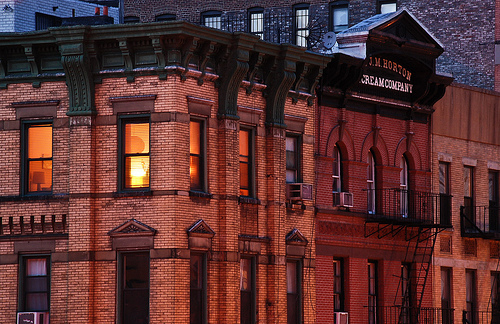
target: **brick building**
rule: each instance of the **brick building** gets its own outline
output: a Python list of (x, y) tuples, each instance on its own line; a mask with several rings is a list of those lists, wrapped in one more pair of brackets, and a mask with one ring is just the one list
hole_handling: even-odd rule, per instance
[(286, 42), (321, 49), (321, 37), (328, 31), (338, 32), (356, 24), (378, 13), (383, 13), (405, 8), (415, 15), (433, 35), (440, 39), (447, 50), (437, 60), (437, 71), (453, 74), (456, 82), (491, 90), (498, 90), (499, 76), (495, 77), (495, 71), (498, 60), (495, 56), (498, 51), (496, 41), (499, 40), (498, 15), (500, 8), (494, 0), (474, 1), (463, 1), (459, 2), (452, 0), (373, 0), (291, 1), (287, 0), (273, 1), (259, 0), (250, 2), (232, 1), (223, 1), (215, 2), (195, 1), (149, 0), (145, 1), (123, 0), (123, 6), (125, 21), (138, 21), (147, 22), (169, 19), (179, 19), (231, 31), (243, 31), (262, 35), (264, 40), (281, 43)]
[(499, 93), (458, 85), (453, 85), (447, 89), (445, 96), (435, 105), (436, 111), (433, 116), (432, 130), (433, 136), (432, 160), (433, 168), (433, 190), (439, 192), (442, 203), (451, 207), (450, 223), (453, 229), (443, 230), (438, 239), (433, 268), (434, 305), (456, 309), (454, 323), (462, 323), (462, 315), (471, 323), (498, 323), (500, 282), (499, 249), (498, 241), (500, 237), (499, 218), (499, 185), (500, 159), (497, 110), (500, 103)]
[(316, 273), (317, 323), (331, 323), (345, 317), (352, 323), (431, 323), (442, 316), (443, 310), (433, 307), (431, 277), (432, 255), (437, 234), (450, 225), (442, 222), (443, 211), (438, 204), (438, 195), (431, 192), (430, 123), (434, 103), (441, 98), (452, 78), (437, 74), (435, 70), (436, 60), (443, 51), (442, 45), (407, 11), (401, 10), (393, 14), (375, 16), (340, 33), (338, 37), (339, 49), (323, 74), (317, 112), (318, 132), (316, 147)]
[(315, 323), (315, 249), (313, 204), (315, 111), (314, 89), (329, 59), (295, 46), (268, 44), (249, 34), (230, 34), (181, 22), (133, 25), (79, 26), (0, 36), (0, 137), (7, 166), (0, 189), (0, 269), (2, 276), (0, 323), (28, 320), (33, 311), (54, 323), (284, 323)]

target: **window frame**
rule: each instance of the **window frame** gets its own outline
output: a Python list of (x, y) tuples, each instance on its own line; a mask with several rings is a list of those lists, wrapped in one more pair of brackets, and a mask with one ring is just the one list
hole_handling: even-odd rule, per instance
[(409, 217), (410, 192), (410, 179), (409, 166), (409, 162), (406, 156), (402, 155), (400, 162), (400, 186), (401, 196), (400, 194), (401, 214), (403, 218)]
[[(240, 324), (252, 324), (256, 323), (256, 265), (256, 261), (254, 256), (242, 256), (240, 259)], [(249, 267), (250, 273), (249, 277), (251, 281), (250, 285), (250, 290), (243, 290), (243, 260), (248, 260), (250, 263)], [(243, 301), (245, 297), (250, 299), (250, 306), (249, 308), (250, 314), (246, 314), (244, 308), (242, 307)], [(247, 294), (249, 296), (243, 296)]]
[[(302, 323), (302, 310), (303, 306), (302, 289), (302, 263), (300, 259), (286, 259), (287, 289), (287, 324), (297, 324)], [(295, 277), (292, 283), (294, 283), (295, 293), (290, 292), (290, 286), (291, 282), (289, 280), (289, 267), (288, 269), (289, 264), (295, 267)], [(290, 314), (290, 309), (294, 307), (295, 314)], [(293, 298), (297, 299), (295, 304), (292, 303)]]
[[(207, 302), (208, 298), (207, 291), (207, 254), (205, 253), (192, 252), (190, 256), (190, 323), (195, 324), (204, 324), (208, 323), (208, 311)], [(193, 288), (193, 257), (197, 257), (201, 258), (201, 273), (198, 274), (198, 278), (201, 282), (200, 287)], [(193, 305), (193, 295), (197, 290), (201, 295), (201, 305)], [(196, 311), (198, 312), (199, 320), (193, 319), (193, 316)]]
[[(369, 260), (367, 265), (368, 271), (368, 307), (368, 324), (374, 324), (378, 323), (378, 290), (379, 290), (378, 285), (379, 285), (378, 278), (378, 266), (376, 261)], [(372, 274), (372, 267), (373, 269), (373, 277)]]
[[(475, 213), (474, 198), (474, 180), (475, 176), (474, 174), (475, 168), (472, 166), (464, 165), (463, 170), (463, 188), (464, 192), (463, 197), (463, 201), (464, 211), (466, 215), (473, 224), (476, 224)], [(464, 225), (467, 230), (473, 227), (473, 225), (466, 221)], [(466, 195), (468, 191), (469, 195)]]
[(140, 18), (136, 16), (130, 15), (131, 16), (127, 16), (123, 17), (123, 23), (125, 24), (140, 23)]
[[(255, 198), (256, 194), (255, 164), (255, 129), (252, 127), (243, 126), (242, 124), (239, 131), (240, 152), (239, 156), (240, 178), (240, 196), (247, 197)], [(243, 156), (241, 153), (241, 132), (248, 132), (248, 143), (246, 143), (248, 146), (248, 156)], [(242, 187), (242, 163), (247, 165), (248, 188)], [(248, 195), (243, 194), (241, 190), (248, 190)], [(248, 161), (242, 161), (246, 157)]]
[[(333, 258), (333, 271), (332, 275), (333, 279), (333, 306), (334, 312), (343, 312), (345, 309), (345, 297), (344, 274), (344, 260), (340, 258)], [(340, 285), (340, 290), (337, 290), (337, 285)], [(336, 304), (338, 299), (338, 305)], [(337, 272), (338, 269), (338, 274)]]
[(376, 173), (376, 163), (375, 154), (370, 150), (368, 151), (367, 162), (368, 166), (367, 171), (367, 210), (369, 214), (375, 214), (377, 206), (376, 199), (377, 180)]
[(444, 225), (451, 225), (451, 192), (450, 183), (451, 185), (450, 176), (450, 168), (451, 166), (449, 162), (439, 161), (438, 168), (439, 176), (438, 174), (438, 179), (440, 206), (440, 223)]
[[(201, 21), (201, 25), (207, 27), (222, 30), (222, 12), (217, 10), (210, 10), (208, 11), (202, 12), (200, 16)], [(220, 19), (216, 19), (212, 22), (207, 22), (207, 19), (211, 19), (212, 18), (218, 18)]]
[[(380, 14), (382, 13), (382, 7), (386, 5), (394, 4), (396, 7), (394, 11), (390, 11), (392, 12), (396, 12), (398, 10), (397, 5), (397, 0), (378, 0), (377, 3), (377, 13)], [(387, 12), (385, 13), (390, 13), (388, 12)]]
[[(117, 306), (118, 310), (117, 312), (118, 324), (124, 324), (125, 312), (127, 308), (124, 304), (125, 303), (124, 296), (125, 292), (129, 290), (134, 288), (127, 288), (125, 289), (124, 285), (126, 278), (125, 269), (125, 265), (124, 256), (136, 254), (137, 255), (147, 255), (148, 261), (147, 267), (148, 269), (148, 281), (147, 294), (145, 294), (147, 297), (147, 304), (146, 302), (143, 304), (147, 305), (147, 323), (149, 323), (150, 313), (151, 309), (150, 308), (151, 277), (150, 270), (151, 272), (151, 259), (150, 252), (145, 250), (139, 250), (135, 251), (120, 251), (118, 254), (119, 257), (117, 265), (118, 269), (117, 270)], [(136, 288), (138, 290), (143, 290), (147, 288)]]
[(155, 22), (168, 21), (172, 21), (176, 20), (176, 14), (174, 13), (165, 13), (163, 14), (162, 14), (155, 16)]
[[(135, 114), (133, 115), (120, 115), (118, 121), (118, 187), (120, 192), (126, 192), (151, 191), (151, 119), (149, 114)], [(143, 187), (131, 188), (126, 188), (126, 161), (127, 157), (131, 157), (134, 156), (147, 156), (149, 161), (149, 166), (148, 185)], [(142, 124), (147, 122), (149, 125), (148, 140), (149, 144), (148, 153), (136, 153), (138, 154), (125, 153), (126, 138), (125, 137), (125, 128), (127, 124)]]
[[(36, 120), (27, 120), (22, 122), (21, 143), (21, 174), (20, 181), (21, 195), (51, 195), (53, 192), (53, 164), (54, 160), (53, 158), (54, 146), (53, 148), (54, 140), (54, 136), (53, 132), (54, 130), (53, 119), (38, 119)], [(51, 140), (51, 158), (38, 158), (30, 159), (28, 149), (29, 151), (29, 128), (39, 125), (44, 125), (46, 124), (50, 124), (52, 136), (50, 140)], [(44, 161), (51, 161), (51, 190), (41, 190), (31, 191), (30, 188), (29, 178), (30, 168), (30, 161), (42, 161), (42, 167)]]
[(491, 271), (490, 279), (491, 281), (491, 308), (493, 312), (492, 319), (492, 323), (496, 323), (498, 322), (494, 320), (499, 320), (500, 318), (500, 272), (498, 271)]
[(477, 305), (477, 273), (475, 269), (466, 269), (465, 272), (465, 281), (466, 294), (465, 292), (466, 312), (467, 310), (466, 318), (471, 324), (478, 323), (476, 318), (477, 314), (476, 315)]
[(452, 297), (453, 297), (452, 290), (452, 267), (441, 267), (441, 297), (442, 319), (442, 324), (449, 324), (453, 322), (453, 314), (452, 309), (453, 304)]
[(488, 209), (489, 232), (499, 232), (500, 230), (499, 209), (500, 205), (499, 188), (499, 172), (496, 170), (488, 170), (488, 182), (489, 202)]
[(343, 169), (342, 166), (342, 153), (338, 145), (334, 146), (333, 154), (333, 158), (332, 183), (332, 190), (334, 193), (343, 191), (342, 174)]
[[(291, 170), (295, 173), (294, 181), (289, 181), (286, 179), (286, 183), (301, 183), (302, 177), (301, 167), (302, 141), (302, 135), (294, 133), (287, 133), (285, 139), (285, 165), (286, 173)], [(287, 152), (293, 152), (286, 149), (286, 144), (287, 138), (291, 138), (295, 140), (295, 149), (294, 153), (295, 159), (295, 168), (288, 168), (287, 157), (288, 156)]]
[[(301, 3), (293, 6), (293, 44), (299, 46), (308, 48), (308, 42), (307, 38), (309, 37), (310, 9), (310, 5), (306, 3)], [(299, 21), (300, 17), (305, 17), (305, 26), (300, 26)], [(302, 11), (306, 11), (306, 14), (298, 14)], [(298, 35), (302, 33), (305, 35)], [(301, 39), (304, 38), (303, 42)]]
[[(248, 9), (247, 13), (248, 17), (248, 31), (249, 33), (260, 37), (261, 40), (265, 39), (264, 38), (264, 25), (265, 21), (264, 12), (264, 8), (260, 7), (253, 7), (249, 9)], [(259, 30), (253, 30), (254, 25), (254, 21), (257, 21), (256, 25), (259, 26), (259, 25), (258, 21), (260, 20), (261, 21), (260, 26), (263, 29)], [(258, 15), (262, 13), (262, 17), (254, 19), (254, 15)]]
[[(195, 156), (199, 156), (199, 162), (198, 167), (200, 171), (200, 182), (199, 186), (193, 186), (193, 183), (191, 179), (191, 170), (190, 173), (190, 191), (195, 192), (208, 193), (207, 168), (207, 118), (191, 116), (189, 125), (190, 139), (190, 153), (189, 151), (190, 159), (190, 171), (191, 169), (191, 157)], [(191, 123), (200, 123), (200, 135), (198, 139), (200, 142), (200, 154), (191, 153)]]
[[(337, 34), (340, 32), (349, 28), (349, 5), (348, 1), (344, 0), (339, 0), (341, 1), (334, 1), (329, 3), (329, 31), (331, 31)], [(347, 24), (345, 25), (336, 25), (335, 22), (335, 11), (340, 9), (343, 9), (347, 10)], [(345, 26), (345, 28), (341, 27), (343, 29), (341, 29), (337, 31), (335, 29), (336, 26)]]
[[(46, 254), (26, 254), (24, 255), (20, 255), (19, 260), (20, 267), (19, 276), (18, 307), (18, 311), (23, 312), (39, 311), (42, 312), (50, 312), (51, 278), (51, 259), (50, 255)], [(29, 309), (27, 306), (27, 292), (26, 294), (27, 279), (28, 277), (26, 273), (27, 269), (27, 259), (46, 259), (46, 265), (46, 281), (47, 289), (45, 293), (47, 294), (46, 300), (47, 304), (47, 309)]]

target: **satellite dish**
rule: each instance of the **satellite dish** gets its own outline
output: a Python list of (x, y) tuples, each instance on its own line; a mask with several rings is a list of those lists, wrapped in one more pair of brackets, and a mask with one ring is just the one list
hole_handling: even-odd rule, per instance
[(336, 42), (336, 34), (333, 32), (329, 32), (323, 35), (323, 43), (324, 47), (328, 49), (332, 49)]

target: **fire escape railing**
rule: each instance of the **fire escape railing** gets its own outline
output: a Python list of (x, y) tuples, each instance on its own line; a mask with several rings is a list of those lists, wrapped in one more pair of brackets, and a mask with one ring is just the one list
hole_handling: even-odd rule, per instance
[(464, 237), (474, 237), (496, 239), (500, 239), (500, 207), (480, 206), (460, 206), (460, 215), (461, 235)]
[[(418, 309), (415, 307), (407, 307), (395, 305), (396, 306), (376, 306), (374, 311), (376, 315), (378, 323), (387, 324), (450, 324), (454, 323), (454, 309), (437, 308), (427, 307), (422, 307)], [(401, 317), (401, 313), (405, 313), (405, 316)], [(365, 306), (369, 309), (374, 307)], [(418, 321), (416, 318), (418, 313)]]

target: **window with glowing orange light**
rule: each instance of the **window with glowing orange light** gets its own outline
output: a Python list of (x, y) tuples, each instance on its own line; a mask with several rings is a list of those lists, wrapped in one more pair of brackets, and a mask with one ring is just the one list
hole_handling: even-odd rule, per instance
[(247, 129), (241, 128), (239, 134), (239, 148), (240, 156), (239, 154), (240, 177), (240, 195), (254, 197), (254, 183), (253, 156), (253, 132), (251, 129)]
[(26, 161), (25, 168), (25, 193), (47, 193), (52, 191), (52, 126), (51, 122), (33, 124), (29, 123), (25, 125), (25, 142), (24, 140)]
[(148, 117), (141, 119), (123, 119), (122, 122), (122, 163), (123, 189), (134, 189), (149, 188), (150, 170), (150, 125)]
[(204, 154), (205, 146), (205, 137), (204, 135), (205, 131), (205, 127), (204, 120), (200, 119), (192, 119), (190, 122), (190, 189), (197, 191), (206, 191), (205, 176), (205, 152)]

